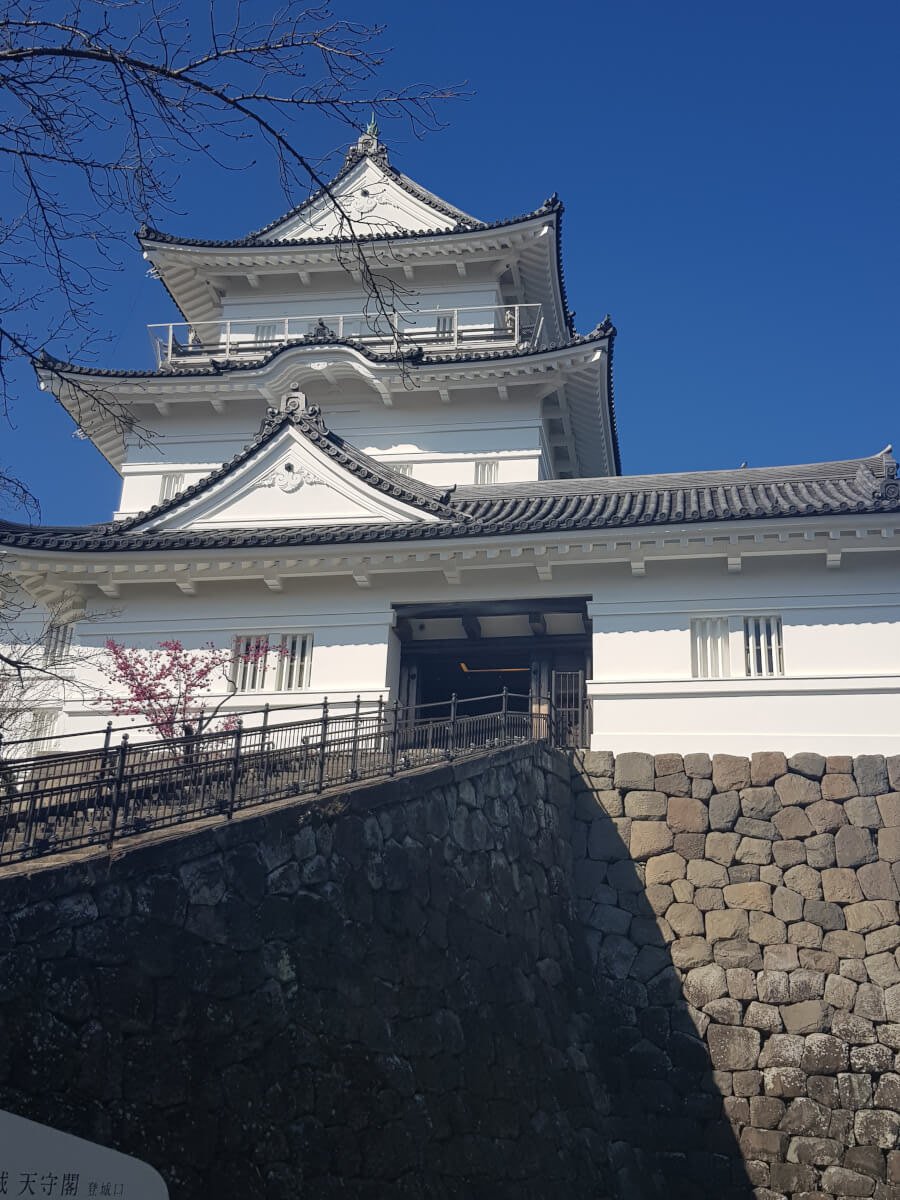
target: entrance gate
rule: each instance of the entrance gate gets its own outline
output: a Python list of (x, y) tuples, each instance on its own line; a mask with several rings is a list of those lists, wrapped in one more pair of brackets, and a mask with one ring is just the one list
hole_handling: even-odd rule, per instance
[(512, 712), (531, 712), (557, 745), (582, 748), (591, 731), (586, 716), (585, 682), (591, 667), (590, 625), (583, 596), (551, 599), (497, 600), (397, 605), (396, 633), (400, 646), (396, 693), (399, 704), (414, 719), (438, 720), (463, 711), (474, 718), (504, 694)]

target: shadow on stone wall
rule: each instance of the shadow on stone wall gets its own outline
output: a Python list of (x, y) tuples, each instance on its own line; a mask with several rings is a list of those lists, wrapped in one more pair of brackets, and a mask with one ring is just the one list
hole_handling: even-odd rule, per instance
[[(621, 756), (618, 774), (611, 754), (578, 752), (572, 765), (574, 882), (575, 902), (593, 968), (595, 993), (604, 1015), (602, 1037), (597, 1041), (611, 1106), (607, 1130), (616, 1197), (638, 1200), (749, 1200), (754, 1192), (725, 1107), (745, 1105), (756, 1090), (760, 1034), (754, 1029), (733, 1029), (720, 1049), (719, 1063), (729, 1067), (729, 1088), (738, 1098), (723, 1099), (705, 1038), (711, 1017), (698, 1010), (718, 999), (721, 1020), (741, 1021), (727, 995), (726, 970), (714, 964), (696, 891), (716, 873), (704, 870), (704, 804), (696, 799), (683, 803), (679, 832), (674, 834), (665, 820), (671, 800), (657, 789), (652, 756)], [(730, 951), (735, 973), (759, 955), (759, 948), (734, 941)], [(686, 879), (688, 861), (694, 863), (697, 885)], [(682, 973), (696, 968), (686, 989)]]
[(144, 1158), (164, 1175), (174, 1200), (393, 1197), (481, 1197), (538, 1200), (557, 1194), (593, 1200), (611, 1197), (604, 1056), (594, 1052), (600, 1025), (583, 934), (570, 912), (569, 763), (527, 747), (318, 801), (258, 814), (129, 852), (0, 880), (0, 1023), (0, 1106)]

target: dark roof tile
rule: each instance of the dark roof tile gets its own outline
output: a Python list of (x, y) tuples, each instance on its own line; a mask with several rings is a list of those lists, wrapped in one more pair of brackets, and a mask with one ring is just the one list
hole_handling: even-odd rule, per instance
[[(412, 481), (371, 460), (318, 426), (310, 430), (307, 417), (281, 416), (235, 460), (167, 504), (141, 516), (103, 526), (43, 528), (0, 522), (0, 545), (68, 551), (151, 551), (317, 545), (394, 541), (459, 539), (485, 535), (531, 534), (714, 521), (730, 521), (900, 511), (900, 492), (895, 461), (888, 450), (869, 458), (792, 466), (626, 477), (610, 477), (457, 488), (451, 495)], [(251, 456), (290, 418), (310, 437), (324, 439), (374, 486), (408, 492), (404, 499), (441, 517), (438, 521), (401, 524), (210, 530), (201, 532), (137, 530), (134, 526), (172, 510)]]

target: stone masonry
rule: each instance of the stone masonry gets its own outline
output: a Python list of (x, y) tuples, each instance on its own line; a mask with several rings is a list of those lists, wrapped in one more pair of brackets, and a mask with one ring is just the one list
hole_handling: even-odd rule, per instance
[[(673, 998), (684, 997), (686, 1014), (707, 1048), (716, 1087), (758, 1200), (825, 1200), (834, 1196), (900, 1200), (900, 923), (900, 758), (759, 754), (750, 757), (584, 753), (573, 764), (576, 798), (575, 881), (580, 917), (587, 928), (598, 978), (621, 992), (636, 1010), (632, 1044), (621, 1056), (636, 1092), (662, 1089), (663, 1112), (679, 1116), (690, 1102), (673, 1054)], [(655, 1129), (635, 1149), (652, 1161)], [(637, 1096), (634, 1117), (647, 1102)]]
[(821, 1200), (855, 1196), (900, 1200), (900, 759), (752, 756), (565, 754), (525, 745), (386, 782), (255, 810), (195, 828), (135, 838), (110, 858), (102, 849), (0, 873), (0, 1106), (139, 1156), (162, 1171), (174, 1198), (401, 1197), (632, 1200)]
[(313, 801), (260, 810), (162, 840), (136, 839), (111, 861), (103, 851), (41, 869), (0, 875), (0, 1106), (138, 1156), (161, 1170), (173, 1200), (293, 1200), (297, 1197), (489, 1197), (608, 1197), (607, 1094), (596, 1069), (597, 1006), (583, 937), (570, 909), (571, 801), (568, 762), (530, 746)]

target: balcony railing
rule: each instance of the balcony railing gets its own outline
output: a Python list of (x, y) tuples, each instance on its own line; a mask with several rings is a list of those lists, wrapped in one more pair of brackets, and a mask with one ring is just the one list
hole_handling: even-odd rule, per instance
[(432, 309), (393, 313), (386, 317), (379, 314), (363, 313), (247, 318), (203, 322), (148, 325), (158, 369), (179, 369), (214, 359), (249, 359), (260, 357), (285, 344), (306, 339), (323, 342), (348, 339), (358, 340), (381, 352), (419, 347), (427, 353), (440, 354), (466, 348), (533, 348), (542, 344), (543, 324), (541, 304), (524, 304)]

